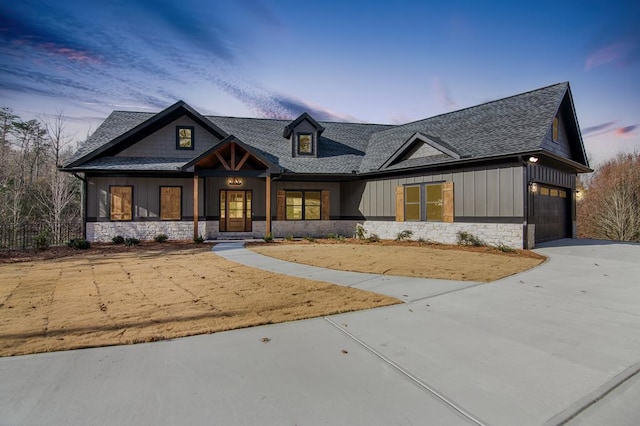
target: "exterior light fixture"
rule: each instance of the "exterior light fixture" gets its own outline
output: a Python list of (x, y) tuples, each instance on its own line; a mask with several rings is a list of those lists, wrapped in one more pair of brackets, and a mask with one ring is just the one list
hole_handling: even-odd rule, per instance
[(578, 201), (582, 200), (584, 196), (584, 192), (579, 190), (575, 190), (576, 200)]
[(535, 194), (538, 192), (538, 184), (535, 182), (531, 182), (530, 185), (530, 191)]
[(242, 185), (242, 180), (236, 177), (231, 177), (233, 178), (229, 178), (228, 183), (229, 185), (234, 186), (238, 186)]
[(529, 157), (528, 161), (531, 163), (537, 163), (539, 159), (537, 158), (539, 157), (532, 156), (530, 157)]

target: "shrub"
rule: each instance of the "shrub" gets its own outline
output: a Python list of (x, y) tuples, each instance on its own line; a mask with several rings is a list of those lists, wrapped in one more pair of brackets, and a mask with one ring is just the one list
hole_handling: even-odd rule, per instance
[(273, 242), (273, 237), (271, 233), (268, 233), (264, 235), (263, 240), (268, 243)]
[(499, 243), (499, 244), (495, 246), (495, 248), (502, 252), (507, 253), (512, 253), (517, 251), (513, 248), (502, 243)]
[(140, 240), (134, 237), (128, 237), (130, 238), (126, 238), (124, 242), (125, 246), (129, 247), (138, 245), (139, 243), (140, 245)]
[(294, 240), (294, 236), (291, 234), (290, 234), (286, 236), (285, 239), (287, 241), (292, 241)]
[(413, 235), (413, 231), (409, 230), (404, 230), (397, 234), (396, 240), (398, 241), (402, 241), (411, 240), (411, 239)]
[(115, 244), (124, 244), (125, 240), (123, 236), (119, 235), (112, 237), (112, 243)]
[(43, 250), (48, 249), (50, 245), (49, 240), (50, 236), (48, 231), (43, 230), (38, 233), (34, 240), (34, 246), (38, 249)]
[(85, 250), (90, 248), (90, 242), (83, 238), (74, 238), (76, 239), (72, 239), (67, 243), (68, 247), (75, 249)]
[(345, 239), (345, 237), (339, 234), (336, 234), (330, 233), (328, 234), (327, 235), (327, 239), (338, 241), (344, 241)]
[(368, 242), (373, 243), (378, 242), (380, 241), (380, 237), (376, 234), (371, 234), (367, 239)]
[(478, 246), (482, 246), (487, 245), (476, 236), (472, 234), (465, 231), (459, 231), (457, 234), (457, 245)]
[(304, 239), (310, 242), (315, 242), (316, 240), (316, 238), (311, 236), (308, 236), (304, 237)]
[(199, 236), (194, 237), (193, 240), (194, 243), (199, 244), (203, 243), (205, 241), (203, 237), (199, 235)]
[(355, 230), (355, 238), (362, 240), (366, 238), (366, 231), (363, 225), (359, 224), (357, 224)]
[(159, 242), (159, 243), (164, 242), (168, 240), (168, 236), (166, 234), (162, 233), (160, 234), (159, 234), (154, 237), (154, 241)]

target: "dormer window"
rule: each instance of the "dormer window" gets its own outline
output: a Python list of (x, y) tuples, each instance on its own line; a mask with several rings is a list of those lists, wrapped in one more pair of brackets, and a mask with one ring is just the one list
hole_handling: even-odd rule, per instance
[(292, 157), (317, 157), (319, 152), (319, 145), (324, 128), (306, 112), (285, 126), (283, 133), (283, 137), (289, 140), (291, 147), (291, 153)]
[(557, 142), (558, 141), (559, 131), (559, 120), (557, 115), (556, 117), (554, 117), (552, 128), (552, 138), (553, 142)]
[(309, 133), (298, 133), (297, 138), (298, 154), (304, 155), (308, 155), (313, 154), (313, 135)]
[(194, 126), (176, 126), (176, 149), (183, 150), (194, 150)]

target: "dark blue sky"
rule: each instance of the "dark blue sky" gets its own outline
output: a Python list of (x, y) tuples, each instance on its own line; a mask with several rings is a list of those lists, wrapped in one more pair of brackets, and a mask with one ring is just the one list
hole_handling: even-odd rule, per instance
[(24, 118), (64, 110), (80, 140), (113, 109), (159, 111), (181, 98), (204, 114), (267, 117), (293, 117), (306, 110), (318, 119), (392, 123), (411, 121), (563, 81), (570, 81), (586, 146), (596, 163), (620, 151), (640, 150), (640, 1), (516, 2), (450, 1), (432, 4), (426, 1), (371, 2), (367, 1), (324, 1), (320, 2), (248, 0), (222, 1), (180, 0), (23, 1), (0, 5), (0, 106), (10, 106)]

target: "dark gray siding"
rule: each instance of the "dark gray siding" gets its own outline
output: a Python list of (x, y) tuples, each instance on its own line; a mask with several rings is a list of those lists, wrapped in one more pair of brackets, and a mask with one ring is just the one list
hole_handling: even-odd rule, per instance
[(454, 202), (455, 216), (468, 218), (475, 217), (483, 218), (500, 217), (508, 218), (523, 217), (523, 194), (524, 186), (522, 165), (509, 165), (500, 167), (468, 169), (445, 173), (437, 173), (394, 178), (378, 179), (367, 181), (349, 182), (343, 184), (342, 217), (389, 218), (395, 217), (395, 187), (417, 183), (454, 181)]
[[(133, 186), (133, 213), (134, 219), (146, 219), (153, 220), (159, 217), (160, 202), (159, 198), (160, 186), (182, 186), (182, 218), (193, 217), (193, 178), (161, 178), (139, 177), (89, 177), (87, 187), (87, 218), (91, 220), (109, 220), (109, 187), (114, 185), (119, 186)], [(204, 196), (203, 179), (200, 179), (199, 187), (200, 199)], [(200, 215), (204, 215), (204, 206), (200, 203)]]
[(567, 159), (573, 159), (565, 126), (565, 120), (562, 114), (557, 115), (559, 119), (558, 134), (558, 140), (554, 142), (552, 137), (553, 135), (553, 130), (552, 125), (550, 125), (543, 141), (542, 148)]
[[(133, 157), (153, 157), (176, 158), (192, 159), (221, 141), (187, 116), (183, 116), (167, 125), (128, 148), (119, 153), (118, 156)], [(176, 149), (176, 126), (194, 126), (194, 150), (182, 150)]]

